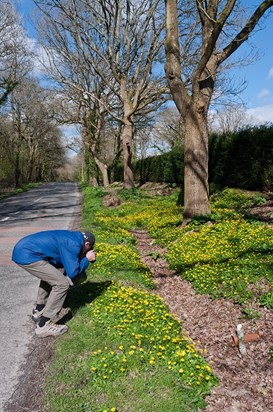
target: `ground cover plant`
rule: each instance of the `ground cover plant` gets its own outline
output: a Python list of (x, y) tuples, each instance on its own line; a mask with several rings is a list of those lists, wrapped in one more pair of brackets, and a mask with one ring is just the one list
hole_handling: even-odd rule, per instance
[[(163, 301), (153, 291), (153, 284), (149, 270), (142, 264), (135, 248), (135, 240), (128, 229), (135, 225), (135, 220), (130, 218), (133, 211), (140, 227), (144, 225), (141, 209), (148, 209), (155, 214), (157, 210), (155, 198), (134, 193), (119, 207), (110, 210), (99, 205), (102, 195), (101, 190), (85, 187), (84, 192), (84, 204), (83, 227), (92, 227), (96, 235), (97, 262), (93, 265), (88, 274), (88, 281), (71, 291), (68, 303), (75, 315), (69, 323), (70, 329), (69, 333), (58, 340), (56, 347), (56, 357), (51, 369), (46, 389), (45, 409), (51, 412), (58, 411), (115, 412), (130, 411), (135, 412), (146, 411), (197, 411), (205, 405), (205, 397), (213, 386), (217, 385), (217, 379), (201, 353), (197, 351), (192, 341), (181, 332), (181, 325), (170, 313)], [(161, 220), (166, 216), (170, 200), (162, 199)], [(173, 221), (170, 215), (165, 224), (176, 225), (179, 221), (178, 217)], [(149, 215), (143, 218), (149, 221)], [(174, 210), (179, 209), (174, 203)]]
[(19, 188), (0, 188), (0, 199), (4, 199), (11, 196), (27, 191), (34, 188), (38, 187), (43, 184), (41, 183), (31, 183), (23, 185)]
[(263, 202), (262, 197), (232, 190), (226, 190), (212, 199), (212, 215), (198, 218), (185, 227), (181, 227), (182, 208), (177, 203), (179, 194), (176, 190), (171, 196), (151, 196), (137, 189), (126, 191), (121, 190), (117, 193), (123, 202), (117, 208), (103, 208), (100, 201), (104, 195), (104, 190), (84, 187), (84, 198), (83, 227), (93, 228), (97, 239), (96, 249), (98, 258), (88, 274), (88, 282), (71, 292), (69, 304), (75, 315), (70, 322), (70, 333), (58, 340), (56, 359), (47, 388), (46, 409), (52, 411), (84, 411), (88, 412), (117, 411), (196, 411), (204, 406), (205, 396), (217, 381), (210, 367), (196, 350), (192, 342), (181, 333), (179, 323), (170, 314), (166, 306), (153, 292), (153, 283), (149, 270), (140, 261), (131, 230), (137, 228), (145, 228), (150, 234), (166, 251), (165, 257), (181, 276), (190, 281), (197, 292), (208, 294), (212, 299), (219, 298), (231, 299), (242, 306), (242, 316), (253, 319), (259, 318), (258, 305), (273, 308), (272, 285), (272, 267), (273, 227), (252, 219), (245, 212), (245, 208)]
[(146, 227), (152, 237), (167, 250), (165, 257), (169, 262), (171, 267), (185, 279), (190, 281), (197, 292), (207, 294), (212, 298), (227, 298), (243, 305), (243, 311), (254, 301), (269, 308), (273, 308), (273, 231), (272, 226), (249, 217), (249, 207), (264, 203), (265, 199), (258, 195), (232, 189), (227, 189), (212, 198), (212, 215), (200, 217), (182, 229), (181, 224), (182, 208), (177, 206), (175, 195), (158, 198), (150, 198), (136, 204), (125, 203), (120, 209), (119, 216), (112, 218), (112, 225), (117, 221), (119, 225), (125, 228), (136, 227)]

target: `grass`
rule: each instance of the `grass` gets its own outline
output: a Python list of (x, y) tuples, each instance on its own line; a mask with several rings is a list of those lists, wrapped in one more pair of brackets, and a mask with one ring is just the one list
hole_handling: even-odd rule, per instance
[(236, 303), (248, 305), (251, 301), (255, 300), (261, 305), (269, 308), (273, 308), (273, 231), (271, 226), (248, 217), (245, 213), (246, 207), (262, 203), (263, 199), (259, 196), (245, 193), (238, 190), (227, 189), (212, 198), (212, 213), (208, 216), (199, 217), (181, 230), (181, 224), (182, 209), (178, 206), (174, 195), (169, 197), (141, 199), (138, 203), (126, 203), (121, 206), (117, 216), (112, 216), (111, 221), (112, 226), (116, 224), (125, 229), (145, 226), (157, 243), (169, 249), (165, 257), (169, 262), (171, 267), (184, 278), (190, 281), (197, 292), (207, 294), (213, 299), (218, 298), (232, 299)]
[[(69, 322), (69, 333), (57, 340), (55, 361), (51, 368), (46, 389), (45, 410), (52, 412), (71, 411), (101, 412), (119, 411), (145, 412), (154, 411), (196, 411), (205, 406), (205, 397), (218, 382), (210, 366), (205, 360), (203, 354), (197, 351), (191, 339), (183, 334), (180, 324), (169, 312), (168, 308), (160, 298), (152, 292), (154, 286), (149, 270), (141, 262), (135, 246), (135, 240), (129, 230), (130, 213), (135, 208), (145, 208), (148, 202), (151, 207), (156, 208), (155, 199), (139, 194), (132, 193), (120, 207), (110, 210), (101, 206), (102, 190), (84, 187), (83, 227), (92, 228), (96, 236), (97, 263), (89, 267), (88, 281), (71, 291), (67, 304), (72, 308), (74, 316)], [(123, 220), (127, 221), (125, 226)]]
[(0, 200), (17, 194), (27, 191), (34, 188), (38, 187), (43, 183), (28, 183), (30, 184), (23, 185), (19, 188), (12, 188), (0, 189)]
[(156, 411), (177, 411), (179, 406), (181, 411), (197, 411), (199, 407), (204, 406), (203, 395), (216, 381), (210, 367), (196, 351), (192, 342), (181, 335), (179, 322), (172, 318), (167, 308), (160, 298), (145, 291), (123, 286), (114, 283), (109, 285), (92, 303), (87, 304), (78, 316), (70, 324), (70, 333), (58, 344), (57, 361), (54, 366), (54, 370), (48, 385), (54, 391), (48, 401), (48, 410), (53, 411), (133, 411), (152, 411), (156, 407)]
[(83, 186), (84, 201), (82, 226), (91, 228), (96, 235), (97, 262), (89, 268), (87, 282), (71, 291), (68, 302), (75, 316), (69, 322), (70, 332), (57, 340), (55, 361), (51, 368), (46, 389), (45, 410), (52, 412), (72, 411), (101, 412), (197, 411), (205, 406), (205, 397), (217, 383), (217, 378), (201, 353), (197, 351), (191, 339), (184, 334), (179, 322), (171, 315), (163, 301), (153, 293), (153, 282), (149, 270), (140, 261), (130, 229), (145, 227), (156, 241), (168, 250), (166, 257), (179, 274), (191, 282), (198, 293), (207, 293), (212, 299), (221, 298), (229, 299), (242, 306), (242, 316), (254, 320), (259, 317), (259, 312), (251, 306), (253, 301), (269, 308), (273, 307), (272, 251), (273, 247), (273, 229), (264, 224), (247, 218), (244, 214), (244, 207), (262, 202), (261, 198), (253, 197), (240, 192), (227, 190), (212, 199), (212, 215), (198, 218), (182, 229), (181, 225), (182, 209), (177, 204), (178, 193), (162, 197), (148, 196), (136, 189), (131, 191), (120, 191), (119, 195), (124, 202), (116, 208), (105, 208), (101, 206), (101, 199), (104, 194), (103, 190)]

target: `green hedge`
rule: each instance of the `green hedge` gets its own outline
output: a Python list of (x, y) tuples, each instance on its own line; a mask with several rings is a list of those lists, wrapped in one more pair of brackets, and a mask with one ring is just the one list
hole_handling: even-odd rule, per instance
[[(265, 125), (263, 126), (250, 128), (242, 130), (237, 133), (221, 134), (214, 134), (209, 137), (209, 180), (211, 192), (226, 187), (232, 187), (252, 190), (273, 189), (273, 126)], [(142, 160), (138, 160), (134, 165), (135, 180), (142, 184), (148, 181), (157, 182), (175, 183), (179, 185), (183, 183), (184, 172), (183, 157), (183, 149), (182, 147), (158, 156), (152, 156)]]
[(184, 151), (182, 147), (173, 150), (167, 153), (157, 156), (152, 156), (138, 161), (134, 164), (134, 168), (135, 178), (141, 184), (142, 184), (148, 181), (153, 182), (161, 182), (181, 184), (183, 181), (183, 174), (184, 164), (183, 159), (184, 155)]
[[(259, 127), (247, 128), (236, 133), (222, 134), (214, 134), (209, 137), (209, 181), (211, 194), (212, 193), (225, 187), (231, 187), (252, 190), (273, 190), (273, 125), (264, 125)], [(172, 183), (182, 186), (184, 177), (184, 151), (182, 146), (162, 155), (148, 157), (134, 162), (133, 167), (134, 176), (137, 183), (142, 184), (148, 181), (153, 182), (159, 182)], [(123, 177), (123, 167), (120, 162), (111, 169), (111, 181), (122, 181)]]
[(252, 190), (272, 188), (273, 182), (273, 127), (265, 125), (258, 127), (242, 130), (236, 134), (218, 135), (214, 135), (210, 137), (209, 146), (209, 170), (210, 182), (218, 188), (229, 187), (239, 188)]

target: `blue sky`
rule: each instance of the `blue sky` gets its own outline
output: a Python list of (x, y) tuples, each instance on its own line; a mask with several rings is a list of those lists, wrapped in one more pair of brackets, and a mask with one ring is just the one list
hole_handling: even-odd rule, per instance
[[(259, 51), (259, 59), (252, 64), (241, 68), (234, 69), (233, 75), (246, 80), (247, 86), (245, 90), (241, 93), (241, 97), (247, 108), (247, 113), (257, 120), (257, 122), (273, 122), (273, 8), (272, 11), (267, 12), (261, 23), (263, 29), (255, 33), (251, 38), (251, 43), (255, 45)], [(14, 0), (18, 10), (22, 16), (24, 24), (30, 38), (35, 38), (35, 33), (30, 22), (29, 16), (33, 7), (33, 0)], [(255, 8), (262, 1), (254, 0), (242, 0), (246, 5)], [(242, 45), (233, 57), (244, 55), (247, 53), (247, 45)]]
[[(273, 9), (267, 13), (261, 22), (262, 30), (257, 31), (251, 38), (251, 43), (255, 45), (259, 51), (259, 59), (252, 64), (244, 67), (240, 70), (237, 70), (238, 76), (245, 78), (247, 82), (247, 87), (244, 91), (241, 96), (248, 109), (248, 113), (261, 121), (269, 121), (273, 122)], [(261, 1), (246, 0), (245, 4), (256, 6), (262, 2)], [(237, 53), (245, 54), (247, 47), (247, 43), (239, 49)]]

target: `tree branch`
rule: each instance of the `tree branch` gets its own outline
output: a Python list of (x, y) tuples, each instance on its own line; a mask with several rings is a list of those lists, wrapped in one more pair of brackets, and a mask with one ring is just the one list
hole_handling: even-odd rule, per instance
[(225, 60), (240, 47), (241, 44), (247, 40), (249, 35), (254, 29), (257, 24), (266, 11), (273, 6), (273, 0), (264, 0), (255, 11), (247, 22), (245, 26), (234, 38), (230, 43), (230, 44), (223, 49), (222, 53), (220, 53), (219, 64)]

